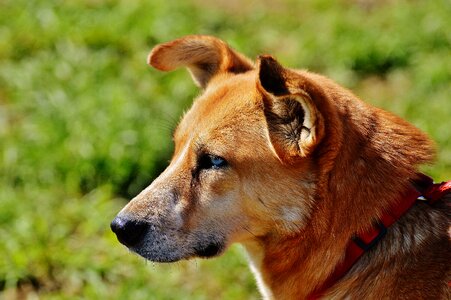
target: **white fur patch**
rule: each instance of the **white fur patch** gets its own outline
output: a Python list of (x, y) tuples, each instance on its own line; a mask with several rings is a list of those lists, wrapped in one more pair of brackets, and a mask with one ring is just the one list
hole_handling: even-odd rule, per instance
[(250, 243), (243, 243), (244, 246), (247, 252), (248, 256), (249, 266), (256, 280), (257, 286), (264, 300), (269, 300), (274, 299), (271, 289), (264, 283), (263, 277), (260, 270), (263, 258), (262, 253), (263, 253), (261, 248), (260, 250), (258, 244)]
[(282, 217), (284, 221), (296, 223), (300, 222), (303, 218), (302, 210), (298, 207), (288, 207), (284, 206), (286, 207), (282, 207)]

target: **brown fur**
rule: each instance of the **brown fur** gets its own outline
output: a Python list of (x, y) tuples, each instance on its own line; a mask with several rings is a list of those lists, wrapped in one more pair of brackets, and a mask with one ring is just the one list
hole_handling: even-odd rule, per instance
[[(433, 159), (433, 145), (424, 133), (398, 117), (362, 102), (349, 91), (323, 76), (304, 71), (286, 69), (270, 56), (259, 56), (256, 66), (216, 38), (203, 36), (188, 36), (153, 48), (148, 60), (155, 68), (167, 71), (183, 66), (188, 67), (195, 81), (205, 90), (182, 119), (174, 135), (175, 151), (170, 166), (156, 180), (121, 211), (120, 216), (146, 222), (153, 229), (146, 232), (138, 245), (129, 248), (152, 261), (168, 261), (221, 254), (231, 243), (242, 243), (249, 253), (251, 265), (263, 296), (269, 299), (304, 299), (324, 282), (343, 258), (347, 243), (356, 232), (362, 232), (397, 201), (416, 177), (418, 166)], [(419, 203), (389, 229), (385, 238), (373, 249), (365, 254), (344, 277), (329, 290), (323, 298), (338, 299), (449, 299), (450, 293), (447, 283), (451, 279), (449, 227), (450, 207), (444, 200), (433, 207)], [(201, 169), (199, 165), (206, 153), (220, 156), (227, 161), (227, 167)], [(206, 249), (215, 249), (214, 253), (207, 254)]]

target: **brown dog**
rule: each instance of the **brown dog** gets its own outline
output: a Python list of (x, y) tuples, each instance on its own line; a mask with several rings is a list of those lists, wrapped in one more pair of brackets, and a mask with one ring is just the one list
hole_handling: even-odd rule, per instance
[[(167, 71), (186, 66), (203, 92), (180, 122), (174, 134), (175, 152), (168, 168), (120, 212), (111, 225), (119, 240), (133, 251), (152, 261), (169, 262), (196, 257), (212, 257), (220, 254), (232, 243), (241, 243), (249, 253), (251, 268), (255, 274), (259, 288), (265, 299), (304, 299), (320, 297), (335, 299), (449, 299), (450, 261), (451, 248), (448, 233), (450, 214), (449, 201), (441, 200), (432, 205), (426, 202), (410, 204), (388, 229), (381, 222), (389, 212), (399, 210), (405, 195), (421, 189), (421, 176), (417, 174), (418, 166), (433, 159), (433, 145), (424, 133), (396, 116), (362, 102), (349, 91), (323, 76), (304, 71), (286, 69), (270, 56), (260, 56), (256, 65), (218, 39), (206, 36), (188, 36), (154, 47), (147, 62), (159, 70)], [(371, 243), (349, 266), (343, 267), (352, 243), (360, 234), (374, 230), (375, 222), (382, 226)], [(342, 267), (342, 274), (334, 274)]]

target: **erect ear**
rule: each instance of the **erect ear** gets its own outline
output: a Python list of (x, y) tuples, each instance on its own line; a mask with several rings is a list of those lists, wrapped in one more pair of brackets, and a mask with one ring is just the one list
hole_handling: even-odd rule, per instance
[(160, 44), (154, 47), (148, 56), (148, 64), (162, 71), (170, 71), (183, 66), (187, 67), (191, 74), (194, 80), (200, 87), (205, 88), (212, 77), (219, 73), (231, 72), (232, 73), (242, 73), (254, 68), (251, 61), (244, 56), (236, 52), (232, 49), (224, 42), (214, 37), (201, 35), (190, 35), (166, 43)]
[(283, 68), (272, 56), (260, 56), (258, 60), (258, 75), (257, 88), (263, 94), (264, 112), (267, 123), (270, 141), (277, 155), (282, 162), (288, 163), (292, 163), (300, 158), (309, 156), (313, 151), (320, 141), (324, 133), (324, 127), (323, 118), (315, 104), (312, 95), (310, 95), (309, 81), (301, 75), (290, 70)]

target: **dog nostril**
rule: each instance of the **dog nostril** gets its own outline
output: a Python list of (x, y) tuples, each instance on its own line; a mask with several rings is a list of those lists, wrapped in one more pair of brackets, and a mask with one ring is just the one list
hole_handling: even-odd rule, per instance
[(127, 247), (131, 247), (137, 244), (142, 238), (148, 226), (145, 222), (135, 220), (117, 216), (110, 224), (111, 229), (116, 235), (119, 241)]

